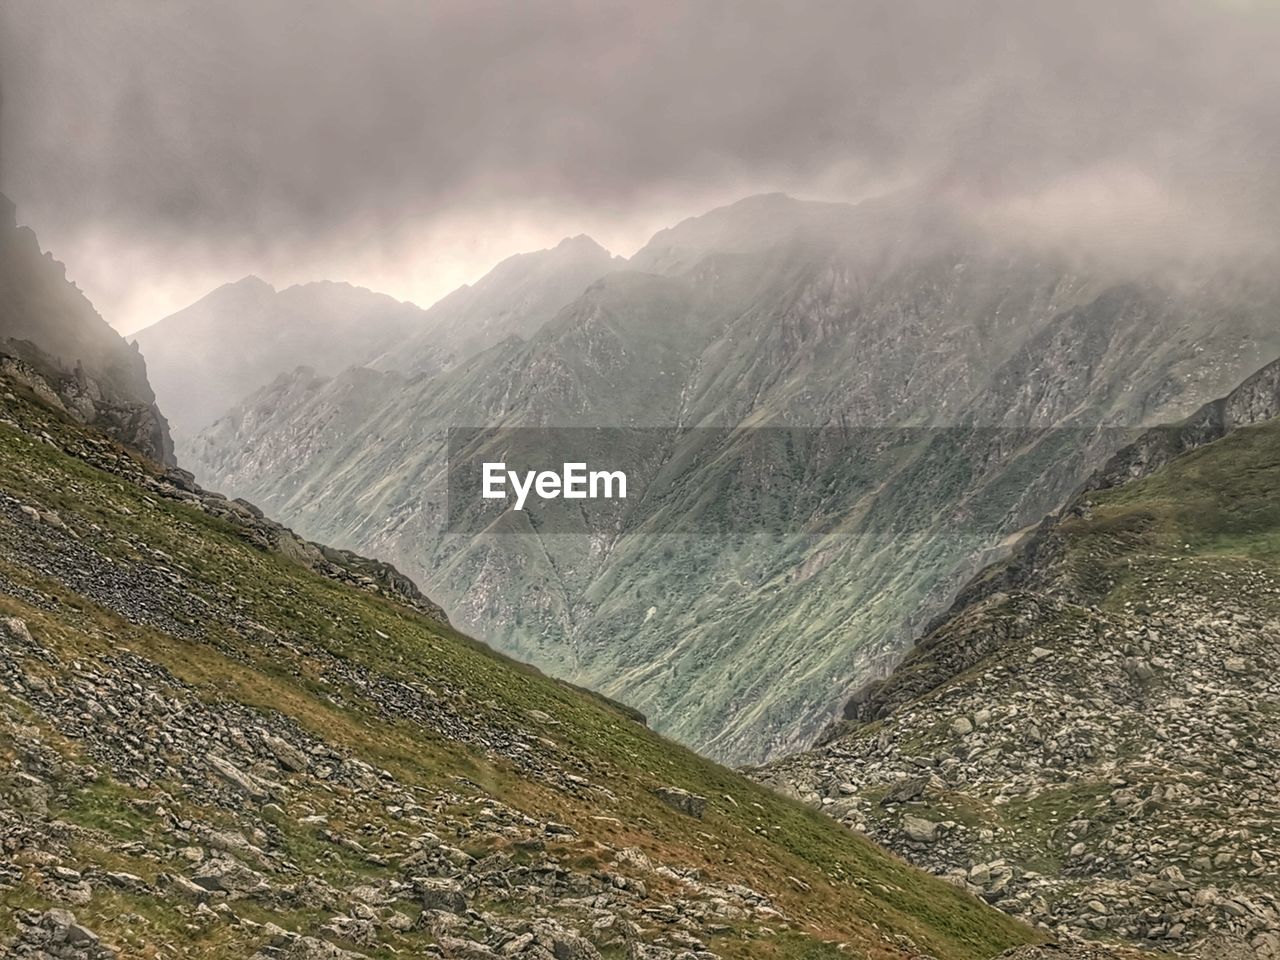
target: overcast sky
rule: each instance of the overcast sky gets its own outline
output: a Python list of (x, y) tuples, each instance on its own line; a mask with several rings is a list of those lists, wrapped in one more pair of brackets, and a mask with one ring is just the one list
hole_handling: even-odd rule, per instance
[(0, 186), (110, 321), (126, 332), (155, 321), (224, 282), (253, 272), (279, 285), (311, 279), (345, 279), (426, 304), (509, 254), (584, 232), (626, 256), (662, 225), (754, 192), (780, 190), (811, 198), (850, 199), (908, 186), (1048, 232), (1133, 244), (1158, 236), (1255, 246), (1269, 241), (1276, 222), (1280, 147), (1280, 8), (1270, 0), (769, 0), (692, 0), (688, 2), (348, 0), (0, 0)]

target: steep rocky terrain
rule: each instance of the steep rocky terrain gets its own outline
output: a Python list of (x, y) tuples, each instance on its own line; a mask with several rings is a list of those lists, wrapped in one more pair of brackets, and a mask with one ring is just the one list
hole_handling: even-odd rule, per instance
[(832, 822), (654, 735), (631, 713), (507, 660), (448, 628), (424, 597), (387, 568), (304, 543), (242, 504), (217, 496), (77, 424), (21, 378), (0, 372), (0, 917), (0, 950), (5, 956), (94, 960), (111, 957), (347, 958), (401, 957), (676, 960), (785, 957), (982, 958), (1033, 939), (1030, 931), (961, 891), (917, 871)]
[(1278, 362), (1183, 423), (1152, 432), (1114, 457), (1063, 511), (1027, 537), (1011, 559), (978, 577), (890, 677), (857, 693), (823, 746), (754, 773), (1020, 918), (1057, 930), (1184, 951), (1211, 941), (1239, 946), (1238, 956), (1280, 957), (1280, 569), (1280, 418), (1280, 381)]
[(101, 318), (79, 288), (67, 279), (64, 265), (41, 251), (35, 232), (17, 224), (16, 207), (0, 194), (0, 365), (12, 375), (27, 376), (38, 370), (37, 378), (49, 392), (48, 398), (81, 422), (92, 424), (160, 461), (173, 463), (173, 453), (166, 420), (157, 409), (143, 359)]
[[(952, 218), (888, 200), (854, 207), (767, 196), (744, 201), (662, 231), (626, 265), (599, 280), (527, 340), (504, 342), (433, 377), (356, 370), (329, 378), (307, 370), (286, 376), (240, 406), (191, 445), (189, 467), (212, 486), (248, 497), (309, 536), (387, 558), (417, 578), (458, 624), (505, 651), (633, 704), (659, 729), (723, 761), (756, 761), (806, 747), (835, 716), (848, 690), (889, 669), (925, 622), (946, 608), (955, 590), (1021, 530), (1054, 509), (1138, 428), (1183, 417), (1280, 353), (1275, 281), (1200, 263), (1167, 274), (1129, 275), (1115, 265), (1068, 262), (1041, 250), (1008, 248)], [(448, 426), (563, 426), (577, 423), (621, 427), (621, 439), (594, 452), (601, 465), (624, 455), (637, 465), (626, 507), (586, 513), (587, 531), (566, 529), (552, 507), (490, 525), (448, 496)], [(554, 443), (526, 434), (522, 452), (555, 460)]]

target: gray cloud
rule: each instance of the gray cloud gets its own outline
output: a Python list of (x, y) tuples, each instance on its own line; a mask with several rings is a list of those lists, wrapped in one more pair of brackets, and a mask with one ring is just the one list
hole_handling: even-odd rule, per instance
[[(1271, 237), (1278, 207), (1274, 167), (1280, 144), (1280, 8), (1271, 2), (1164, 0), (1052, 3), (1035, 0), (787, 0), (464, 2), (293, 0), (103, 0), (7, 0), (0, 8), (0, 78), (6, 98), (0, 133), (3, 184), (46, 239), (80, 252), (105, 301), (124, 303), (107, 252), (172, 277), (257, 265), (289, 274), (349, 259), (356, 271), (379, 258), (421, 274), (421, 231), (437, 224), (437, 246), (515, 211), (569, 232), (584, 210), (599, 220), (648, 227), (654, 207), (722, 201), (731, 190), (784, 189), (804, 195), (854, 198), (886, 185), (907, 185), (1056, 228), (1113, 197), (1177, 217), (1179, 228), (1261, 242)], [(1108, 229), (1104, 218), (1084, 217), (1089, 229)]]

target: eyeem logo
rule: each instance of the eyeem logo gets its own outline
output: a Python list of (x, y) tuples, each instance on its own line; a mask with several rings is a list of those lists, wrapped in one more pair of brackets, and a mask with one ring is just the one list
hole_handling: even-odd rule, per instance
[[(1067, 495), (1079, 478), (1062, 472), (1062, 455), (1124, 447), (1142, 428), (1014, 426), (877, 427), (840, 425), (813, 427), (452, 427), (448, 433), (447, 486), (443, 505), (436, 485), (423, 495), (422, 505), (430, 517), (443, 510), (444, 531), (466, 535), (606, 535), (790, 536), (863, 535), (886, 538), (932, 531), (943, 517), (948, 536), (1001, 539), (1041, 512), (1035, 504), (1024, 512), (1023, 483), (1032, 484), (1048, 498)], [(964, 497), (954, 478), (971, 477), (976, 482), (1017, 476), (1018, 484), (994, 486), (981, 498)]]
[(563, 462), (561, 472), (528, 470), (522, 475), (516, 471), (507, 470), (505, 462), (484, 462), (482, 469), (483, 482), (482, 495), (485, 499), (509, 499), (508, 485), (515, 498), (514, 510), (523, 511), (531, 491), (541, 500), (566, 499), (626, 499), (627, 479), (624, 471), (588, 471), (585, 462)]

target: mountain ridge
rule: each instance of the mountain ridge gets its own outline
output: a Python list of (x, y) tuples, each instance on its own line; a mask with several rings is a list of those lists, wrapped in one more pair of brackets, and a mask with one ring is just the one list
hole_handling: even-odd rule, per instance
[(424, 323), (415, 335), (386, 354), (370, 361), (375, 368), (411, 373), (431, 373), (454, 366), (508, 338), (528, 339), (585, 288), (623, 262), (584, 233), (561, 240), (555, 247), (513, 255), (502, 260), (476, 282), (459, 287), (428, 308)]
[[(1219, 275), (1201, 284), (1144, 276), (1116, 283), (1111, 267), (1097, 274), (980, 236), (954, 249), (956, 224), (902, 204), (822, 207), (819, 227), (796, 234), (785, 222), (770, 242), (753, 237), (757, 249), (714, 252), (673, 276), (620, 269), (594, 284), (529, 339), (499, 345), (438, 376), (378, 385), (376, 393), (297, 394), (295, 408), (255, 400), (197, 441), (191, 463), (224, 487), (243, 492), (319, 538), (387, 556), (422, 580), (460, 622), (520, 658), (633, 702), (659, 728), (730, 762), (745, 762), (803, 747), (833, 719), (849, 689), (881, 671), (1014, 532), (1038, 521), (1143, 424), (1184, 416), (1280, 351), (1271, 305), (1280, 299), (1265, 281)], [(780, 494), (763, 500), (742, 486), (753, 451), (726, 435), (711, 447), (663, 451), (660, 431), (637, 441), (651, 454), (689, 465), (667, 502), (695, 512), (710, 502), (758, 506), (737, 545), (622, 536), (525, 542), (512, 536), (443, 536), (448, 426), (560, 426), (576, 423), (621, 426), (794, 427), (813, 430), (792, 461), (769, 460)], [(664, 534), (681, 528), (673, 506), (649, 516), (637, 508), (626, 515), (629, 531)], [(745, 546), (752, 533), (795, 522), (782, 539), (762, 540), (753, 560)], [(991, 430), (1006, 431), (1008, 442), (990, 448)], [(274, 452), (288, 446), (305, 454), (284, 459)]]
[(279, 289), (253, 275), (219, 287), (194, 304), (134, 334), (132, 340), (149, 360), (156, 392), (173, 423), (181, 447), (194, 433), (220, 416), (241, 397), (269, 383), (278, 373), (303, 363), (333, 374), (407, 335), (423, 321), (424, 312), (414, 304), (340, 281), (315, 281)]

